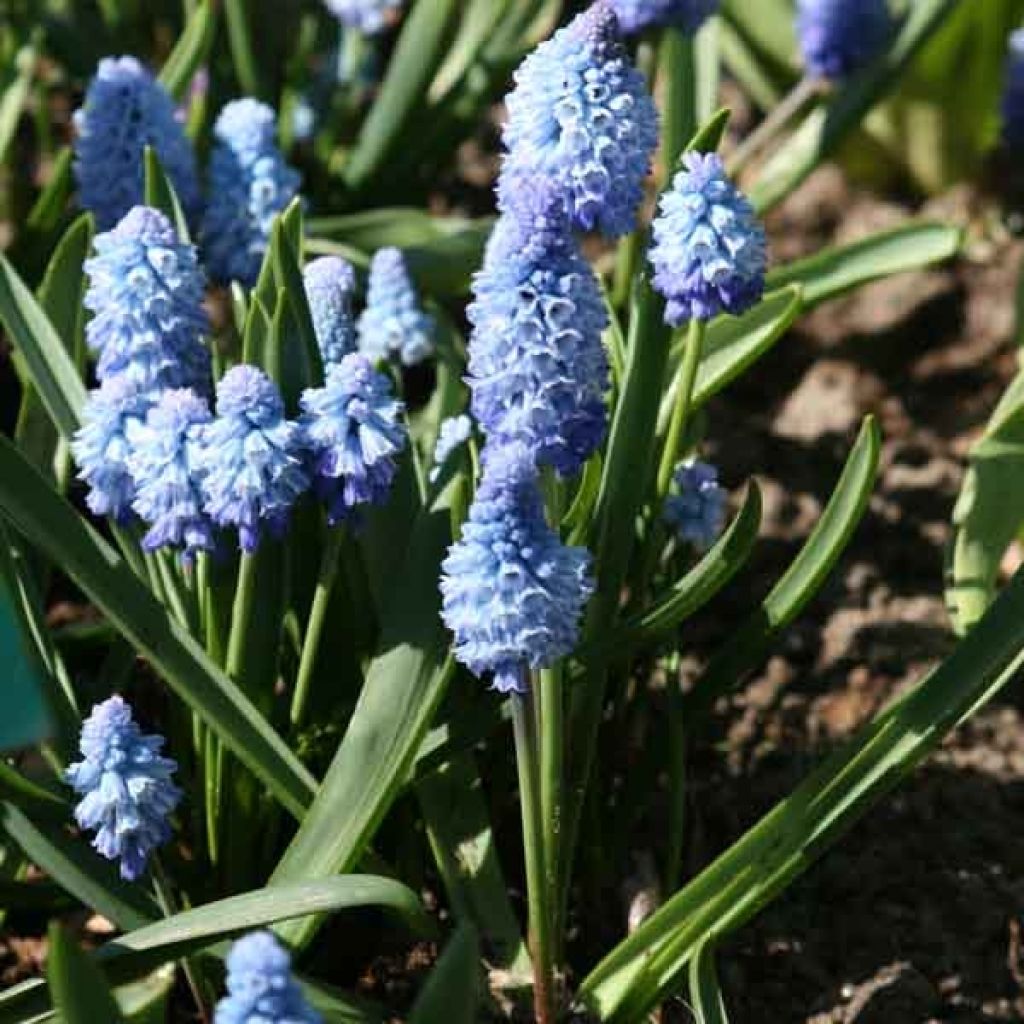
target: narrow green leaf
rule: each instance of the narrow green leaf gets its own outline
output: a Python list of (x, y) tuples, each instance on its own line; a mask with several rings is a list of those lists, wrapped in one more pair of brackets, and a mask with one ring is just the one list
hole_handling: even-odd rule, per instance
[(72, 193), (74, 189), (72, 169), (73, 154), (70, 146), (63, 146), (54, 160), (49, 180), (36, 200), (26, 220), (26, 228), (36, 236), (47, 236), (56, 230)]
[(29, 45), (20, 49), (15, 55), (9, 66), (11, 73), (0, 86), (0, 162), (5, 159), (10, 145), (13, 140), (28, 97), (38, 58), (38, 51), (36, 45)]
[(262, 367), (266, 365), (266, 352), (271, 334), (272, 323), (270, 314), (259, 297), (254, 293), (248, 308), (243, 335), (243, 344), (242, 359), (243, 363)]
[(217, 27), (217, 6), (210, 0), (201, 0), (189, 18), (174, 48), (168, 57), (160, 73), (159, 80), (174, 99), (182, 99), (197, 69), (205, 63), (212, 49)]
[[(385, 207), (348, 214), (311, 218), (308, 223), (308, 231), (311, 236), (349, 245), (368, 254), (385, 247), (408, 248), (433, 242), (440, 238), (457, 234), (483, 222), (461, 217), (434, 217), (418, 207)], [(487, 225), (493, 224), (493, 218), (485, 218)]]
[(408, 1024), (437, 1024), (441, 1021), (451, 1024), (475, 1024), (478, 1020), (482, 991), (479, 940), (475, 928), (468, 924), (461, 924), (447, 945), (441, 957), (430, 973), (426, 983), (411, 1012)]
[(47, 977), (54, 1004), (65, 1024), (122, 1024), (124, 1019), (101, 971), (93, 959), (80, 948), (59, 923), (52, 923), (49, 930), (49, 947), (47, 961)]
[(187, 221), (182, 207), (173, 185), (161, 166), (159, 159), (154, 149), (147, 145), (144, 151), (144, 198), (147, 205), (164, 213), (174, 225), (180, 238), (186, 242), (190, 238)]
[(0, 760), (0, 799), (10, 801), (19, 807), (28, 811), (36, 818), (50, 821), (65, 822), (69, 819), (71, 812), (70, 804), (54, 790), (26, 777), (6, 761)]
[(713, 114), (709, 120), (701, 126), (685, 147), (684, 153), (710, 153), (716, 151), (721, 143), (731, 118), (731, 110), (727, 108), (721, 108)]
[(690, 992), (695, 1024), (728, 1024), (728, 1018), (714, 960), (714, 948), (708, 943), (702, 943), (695, 952), (690, 968)]

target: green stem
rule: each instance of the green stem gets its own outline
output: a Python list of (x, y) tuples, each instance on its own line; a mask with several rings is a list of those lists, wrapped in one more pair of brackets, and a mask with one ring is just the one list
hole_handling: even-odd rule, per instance
[(683, 696), (679, 686), (679, 655), (674, 654), (668, 667), (668, 714), (667, 718), (669, 758), (668, 769), (668, 811), (666, 857), (663, 873), (665, 899), (669, 898), (675, 891), (679, 883), (683, 849), (685, 818), (685, 793), (687, 738), (685, 725)]
[(539, 793), (539, 769), (531, 691), (523, 695), (513, 695), (512, 700), (527, 883), (530, 946), (534, 972), (534, 999), (537, 1024), (554, 1024), (552, 950), (551, 946), (548, 881), (544, 869), (543, 834)]
[(249, 627), (256, 601), (256, 590), (255, 583), (257, 559), (257, 552), (244, 552), (241, 557), (233, 607), (226, 665), (227, 674), (237, 683), (241, 685), (239, 677), (245, 653), (244, 649), (248, 637)]
[(341, 527), (329, 527), (328, 530), (317, 583), (304, 638), (290, 715), (292, 726), (298, 728), (301, 724), (306, 712), (324, 625), (338, 571), (343, 535)]
[(674, 404), (657, 476), (657, 494), (659, 499), (663, 499), (670, 486), (685, 425), (689, 415), (695, 381), (700, 361), (706, 325), (705, 321), (696, 318), (690, 321), (688, 334), (679, 372)]
[(666, 29), (663, 35), (659, 50), (659, 72), (663, 80), (662, 166), (663, 186), (671, 182), (678, 161), (687, 143), (695, 134), (698, 129), (695, 54), (693, 38), (676, 29)]
[[(544, 851), (545, 884), (549, 894), (557, 891), (560, 856), (560, 843), (565, 740), (564, 717), (563, 666), (559, 663), (541, 672), (539, 682), (540, 706), (540, 796)], [(552, 939), (555, 956), (560, 958), (562, 941), (561, 915), (556, 900), (552, 909)]]

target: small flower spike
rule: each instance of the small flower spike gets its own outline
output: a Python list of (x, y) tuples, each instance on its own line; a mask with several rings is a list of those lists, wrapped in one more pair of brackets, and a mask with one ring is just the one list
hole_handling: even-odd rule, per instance
[(164, 391), (137, 432), (134, 445), (128, 460), (135, 486), (134, 510), (149, 527), (141, 543), (148, 552), (164, 547), (182, 550), (185, 561), (190, 561), (198, 551), (212, 551), (214, 547), (213, 523), (204, 511), (198, 466), (204, 428), (212, 419), (207, 403), (190, 389)]
[(438, 435), (433, 454), (433, 464), (429, 474), (429, 480), (432, 484), (437, 482), (445, 465), (455, 452), (471, 438), (473, 428), (472, 421), (468, 415), (462, 414), (448, 417), (441, 422)]
[(814, 77), (831, 80), (842, 80), (859, 70), (883, 51), (894, 33), (895, 23), (887, 0), (797, 0), (797, 30), (807, 72)]
[(291, 957), (270, 932), (262, 931), (248, 934), (235, 943), (226, 958), (227, 972), (226, 984), (228, 993), (216, 1006), (214, 1024), (322, 1024), (322, 1017), (309, 1006), (291, 971)]
[(692, 543), (698, 550), (703, 551), (712, 545), (721, 533), (725, 523), (727, 494), (718, 482), (718, 472), (712, 465), (695, 459), (679, 464), (673, 477), (678, 492), (667, 497), (664, 508), (664, 518), (681, 538)]
[(1005, 82), (1002, 100), (1002, 139), (1005, 145), (1012, 150), (1024, 150), (1024, 27), (1011, 34), (1005, 68)]
[(375, 371), (367, 357), (352, 352), (328, 369), (325, 387), (307, 390), (302, 397), (302, 423), (314, 470), (314, 486), (327, 506), (329, 522), (334, 525), (348, 519), (360, 506), (382, 502), (389, 492), (396, 470), (396, 460), (407, 440), (403, 417), (404, 406), (393, 396), (390, 378)]
[(366, 35), (378, 35), (396, 24), (404, 4), (404, 0), (324, 0), (328, 9), (346, 28), (354, 29)]
[(720, 158), (714, 154), (689, 153), (684, 159), (684, 169), (676, 174), (671, 189), (664, 193), (653, 226), (653, 243), (648, 256), (654, 271), (653, 286), (666, 300), (665, 321), (676, 327), (692, 319), (708, 320), (724, 312), (739, 315), (757, 303), (763, 295), (767, 257), (765, 233), (748, 200), (726, 176)]
[(82, 106), (75, 114), (74, 170), (82, 206), (94, 214), (100, 231), (110, 230), (132, 207), (144, 202), (144, 150), (147, 145), (153, 148), (189, 219), (199, 214), (200, 193), (193, 149), (177, 117), (171, 96), (135, 57), (101, 59)]
[(431, 355), (434, 348), (434, 322), (432, 317), (422, 311), (416, 291), (401, 251), (395, 248), (385, 248), (374, 254), (369, 277), (366, 308), (358, 320), (359, 350), (372, 360), (379, 361), (394, 357), (407, 366), (415, 365)]
[(131, 518), (131, 506), (135, 496), (135, 487), (129, 465), (132, 449), (152, 401), (152, 397), (139, 389), (138, 384), (127, 377), (115, 377), (91, 392), (83, 413), (83, 421), (72, 442), (71, 449), (79, 471), (78, 477), (90, 487), (85, 502), (96, 516), (109, 516), (121, 523)]
[(533, 456), (525, 444), (515, 443), (485, 448), (483, 475), (460, 540), (450, 548), (441, 570), (442, 615), (455, 640), (454, 656), (477, 676), (493, 672), (493, 687), (502, 692), (526, 692), (526, 670), (548, 667), (575, 648), (582, 611), (592, 591), (589, 553), (583, 548), (564, 546), (545, 519)]
[(504, 209), (514, 210), (517, 184), (526, 176), (540, 174), (550, 177), (560, 188), (574, 227), (616, 237), (633, 230), (658, 137), (657, 112), (642, 75), (631, 65), (619, 35), (618, 23), (609, 0), (599, 0), (527, 57), (515, 74), (515, 87), (507, 99), (508, 119), (504, 133), (506, 157), (499, 186)]
[(240, 548), (247, 553), (256, 550), (265, 527), (275, 537), (285, 532), (292, 507), (311, 482), (305, 466), (306, 454), (302, 431), (296, 423), (286, 420), (283, 400), (275, 384), (261, 370), (249, 365), (238, 365), (227, 372), (217, 386), (216, 418), (203, 429), (201, 445), (195, 459), (201, 476), (205, 511), (218, 526), (238, 528)]
[(305, 268), (304, 281), (306, 294), (324, 367), (338, 363), (342, 357), (356, 348), (356, 334), (352, 303), (356, 282), (354, 270), (346, 261), (338, 257), (328, 256), (313, 261)]
[(83, 724), (80, 740), (81, 761), (73, 764), (66, 771), (66, 780), (82, 798), (75, 809), (75, 818), (81, 829), (97, 831), (92, 846), (105, 858), (120, 861), (120, 875), (128, 881), (142, 877), (151, 852), (171, 839), (171, 830), (168, 820), (183, 795), (170, 778), (178, 766), (174, 760), (159, 755), (165, 740), (160, 736), (143, 734), (133, 719), (131, 708), (121, 697), (115, 696), (95, 706)]
[(608, 318), (595, 274), (580, 254), (562, 198), (549, 180), (542, 177), (520, 181), (517, 210), (502, 215), (488, 245), (483, 268), (474, 278), (474, 301), (466, 312), (472, 324), (467, 381), (472, 393), (472, 411), (488, 439), (519, 439), (534, 451), (538, 464), (553, 466), (562, 476), (574, 475), (600, 444), (606, 434), (608, 367), (602, 337)]
[(676, 27), (689, 34), (695, 34), (707, 19), (718, 10), (721, 0), (612, 0), (612, 6), (618, 18), (622, 31), (627, 34), (638, 33), (652, 27)]
[(214, 127), (214, 146), (209, 165), (209, 199), (201, 231), (202, 246), (211, 277), (222, 285), (236, 280), (247, 287), (255, 284), (267, 248), (274, 219), (299, 193), (300, 175), (287, 164), (276, 143), (276, 115), (272, 108), (253, 99), (245, 98), (228, 103), (221, 112)]

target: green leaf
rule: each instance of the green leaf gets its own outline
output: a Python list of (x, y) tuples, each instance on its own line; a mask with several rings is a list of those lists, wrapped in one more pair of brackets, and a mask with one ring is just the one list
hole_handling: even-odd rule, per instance
[(411, 1012), (408, 1024), (437, 1024), (441, 1021), (451, 1024), (475, 1024), (478, 1020), (482, 991), (479, 941), (475, 928), (468, 924), (461, 924), (451, 939), (431, 973)]
[(6, 439), (0, 438), (0, 510), (24, 535), (67, 574), (145, 657), (178, 695), (186, 701), (293, 816), (301, 817), (316, 790), (316, 782), (255, 708), (139, 580), (125, 561), (56, 493)]
[(311, 236), (345, 244), (368, 254), (385, 247), (409, 248), (428, 244), (441, 238), (457, 235), (475, 226), (491, 227), (494, 218), (475, 220), (462, 217), (443, 217), (433, 216), (416, 207), (385, 207), (336, 216), (311, 218), (307, 225)]
[(28, 98), (38, 58), (38, 51), (36, 45), (29, 45), (20, 49), (14, 56), (8, 68), (10, 75), (5, 75), (0, 94), (0, 163), (6, 158), (9, 147), (13, 140)]
[(714, 962), (714, 948), (708, 943), (702, 943), (696, 951), (690, 964), (690, 992), (695, 1024), (728, 1024), (728, 1018)]
[(374, 1004), (370, 1000), (356, 996), (319, 982), (311, 982), (297, 975), (297, 980), (307, 1001), (313, 1009), (322, 1015), (326, 1024), (385, 1024), (392, 1016), (385, 1013), (384, 1009)]
[(174, 48), (168, 57), (160, 73), (159, 79), (172, 97), (179, 100), (183, 98), (196, 70), (205, 63), (212, 49), (217, 27), (217, 7), (211, 0), (201, 0), (189, 18)]
[(54, 1004), (65, 1024), (122, 1024), (124, 1019), (101, 971), (93, 959), (81, 950), (60, 924), (52, 923), (49, 930), (49, 947), (47, 959), (47, 977)]
[(153, 148), (147, 144), (144, 150), (144, 198), (147, 205), (164, 213), (175, 227), (180, 238), (185, 242), (190, 239), (187, 221), (182, 207), (173, 185), (163, 169), (158, 156)]
[(713, 114), (709, 120), (701, 126), (685, 147), (684, 153), (711, 153), (717, 150), (724, 136), (731, 118), (731, 110), (727, 108), (721, 108)]
[(54, 160), (49, 180), (36, 200), (26, 220), (26, 228), (36, 237), (47, 236), (56, 231), (74, 188), (72, 169), (73, 156), (71, 146), (63, 146)]

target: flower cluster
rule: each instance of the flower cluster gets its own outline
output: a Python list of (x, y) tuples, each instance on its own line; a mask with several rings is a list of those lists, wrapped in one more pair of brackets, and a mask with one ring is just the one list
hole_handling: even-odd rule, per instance
[(404, 4), (404, 0), (325, 0), (326, 6), (343, 25), (369, 35), (379, 34), (396, 23)]
[(612, 0), (612, 5), (623, 32), (630, 34), (637, 33), (653, 27), (675, 26), (690, 34), (695, 33), (708, 18), (717, 11), (721, 0)]
[(135, 57), (103, 58), (87, 91), (84, 104), (75, 114), (74, 170), (82, 206), (93, 213), (101, 230), (109, 229), (132, 208), (143, 201), (144, 183), (143, 151), (147, 145), (153, 148), (190, 219), (199, 212), (200, 194), (193, 150), (176, 116), (171, 97)]
[(696, 460), (690, 460), (679, 465), (674, 474), (674, 482), (678, 493), (667, 496), (664, 507), (664, 518), (684, 540), (689, 541), (700, 550), (710, 547), (721, 533), (725, 521), (727, 494), (718, 482), (718, 474), (715, 466)]
[(356, 347), (356, 335), (352, 304), (355, 287), (355, 274), (353, 269), (344, 259), (328, 255), (311, 262), (304, 271), (304, 286), (324, 367), (335, 364)]
[(169, 817), (180, 801), (182, 793), (170, 779), (177, 766), (174, 761), (159, 755), (165, 740), (159, 736), (143, 734), (133, 719), (131, 709), (122, 698), (115, 696), (94, 707), (83, 724), (80, 740), (82, 760), (68, 766), (66, 780), (82, 798), (76, 807), (75, 818), (81, 828), (96, 831), (93, 847), (107, 859), (120, 861), (120, 875), (127, 880), (135, 880), (142, 875), (151, 852), (170, 838)]
[(447, 418), (441, 422), (433, 454), (433, 464), (429, 474), (429, 479), (432, 484), (437, 482), (445, 465), (448, 461), (461, 446), (469, 441), (472, 435), (472, 420), (465, 413)]
[(797, 0), (797, 29), (807, 73), (817, 78), (840, 80), (854, 73), (877, 56), (887, 45), (893, 34), (895, 23), (889, 7), (889, 0)]
[(370, 271), (366, 307), (358, 322), (359, 350), (375, 361), (398, 357), (405, 366), (418, 364), (433, 352), (434, 321), (422, 310), (402, 253), (398, 248), (386, 248), (375, 252)]
[(765, 233), (748, 201), (726, 176), (720, 157), (714, 154), (689, 153), (684, 159), (685, 168), (676, 174), (671, 188), (664, 193), (653, 226), (653, 244), (648, 255), (654, 272), (653, 285), (666, 299), (665, 320), (675, 327), (692, 319), (708, 320), (723, 312), (738, 315), (756, 304), (763, 295), (767, 255)]
[(1024, 27), (1011, 34), (1005, 69), (1005, 81), (1001, 107), (1002, 119), (1002, 137), (1004, 144), (1015, 150), (1024, 148)]

